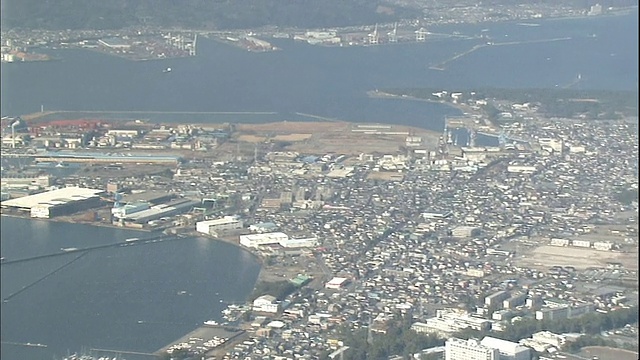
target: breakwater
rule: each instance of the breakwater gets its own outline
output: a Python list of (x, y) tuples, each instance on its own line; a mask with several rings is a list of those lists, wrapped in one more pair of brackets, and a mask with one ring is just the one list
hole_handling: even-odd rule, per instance
[(176, 238), (172, 235), (162, 235), (154, 237), (138, 239), (131, 241), (120, 242), (111, 244), (99, 245), (82, 248), (77, 248), (63, 249), (59, 252), (46, 254), (11, 260), (2, 260), (1, 266), (17, 263), (30, 261), (47, 258), (60, 256), (75, 253), (107, 248), (114, 247), (120, 247), (147, 244), (153, 242), (170, 240)]
[(564, 41), (571, 40), (571, 37), (557, 37), (559, 38), (541, 39), (536, 40), (516, 41), (495, 43), (491, 42), (486, 42), (488, 43), (474, 45), (472, 48), (464, 52), (455, 55), (440, 63), (436, 65), (429, 66), (429, 69), (442, 71), (446, 70), (446, 66), (450, 63), (460, 58), (485, 47), (492, 46), (502, 46), (519, 45), (539, 43), (544, 43), (560, 41)]

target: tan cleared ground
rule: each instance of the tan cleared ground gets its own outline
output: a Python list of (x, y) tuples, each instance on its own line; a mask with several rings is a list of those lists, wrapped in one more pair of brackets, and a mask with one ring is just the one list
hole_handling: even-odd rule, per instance
[(399, 181), (403, 180), (404, 176), (402, 173), (394, 172), (376, 171), (372, 171), (367, 175), (367, 179), (372, 180), (394, 181)]
[(600, 359), (605, 360), (605, 359), (626, 360), (637, 360), (639, 353), (632, 351), (607, 347), (592, 346), (582, 348), (578, 355), (589, 358), (590, 359), (596, 356)]
[(237, 139), (239, 141), (244, 142), (255, 143), (259, 143), (264, 141), (268, 138), (263, 136), (249, 135), (239, 135)]
[[(318, 153), (319, 148), (324, 153), (339, 153), (351, 155), (357, 155), (361, 153), (396, 153), (404, 146), (408, 135), (419, 136), (423, 138), (423, 147), (434, 148), (440, 134), (431, 131), (404, 126), (386, 125), (375, 125), (369, 128), (370, 124), (359, 124), (335, 121), (329, 122), (292, 122), (284, 121), (264, 124), (241, 124), (236, 126), (236, 139), (241, 142), (253, 144), (270, 141), (279, 141), (291, 143), (282, 150), (295, 151), (302, 153)], [(367, 129), (372, 133), (365, 133), (363, 129)]]
[(626, 269), (633, 270), (638, 270), (638, 254), (637, 250), (632, 253), (624, 253), (608, 251), (601, 251), (590, 249), (585, 249), (574, 247), (561, 247), (557, 246), (543, 245), (533, 250), (524, 257), (519, 258), (520, 264), (528, 267), (537, 268), (548, 268), (552, 266), (572, 266), (579, 270), (583, 270), (589, 267), (606, 267), (608, 262), (620, 262)]
[(304, 134), (296, 133), (294, 134), (282, 135), (278, 135), (273, 138), (274, 140), (279, 141), (297, 142), (306, 140), (312, 137), (312, 134)]
[(295, 122), (284, 121), (280, 122), (276, 122), (260, 124), (238, 124), (235, 129), (241, 133), (264, 133), (266, 132), (282, 134), (303, 133), (333, 132), (343, 132), (350, 128), (351, 124), (346, 122)]

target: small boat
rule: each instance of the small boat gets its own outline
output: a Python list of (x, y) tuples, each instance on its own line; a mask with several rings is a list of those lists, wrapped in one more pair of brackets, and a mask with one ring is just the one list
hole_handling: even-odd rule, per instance
[(213, 320), (209, 320), (204, 322), (204, 325), (217, 326), (218, 324), (219, 323)]
[(172, 71), (173, 70), (169, 67), (168, 67), (162, 71), (164, 72), (162, 73), (168, 73)]

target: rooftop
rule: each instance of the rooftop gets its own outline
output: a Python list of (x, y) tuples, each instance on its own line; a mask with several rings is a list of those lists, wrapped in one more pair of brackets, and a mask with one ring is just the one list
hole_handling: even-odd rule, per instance
[(66, 187), (59, 189), (45, 192), (19, 198), (2, 201), (2, 206), (30, 209), (35, 206), (40, 204), (55, 203), (60, 204), (75, 201), (83, 200), (97, 195), (103, 192), (103, 190), (85, 188), (75, 187)]

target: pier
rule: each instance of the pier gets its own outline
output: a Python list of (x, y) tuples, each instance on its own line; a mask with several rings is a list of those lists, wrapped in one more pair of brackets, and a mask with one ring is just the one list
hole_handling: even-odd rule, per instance
[(93, 348), (89, 350), (92, 353), (108, 353), (116, 355), (127, 355), (146, 356), (156, 358), (156, 355), (152, 353), (139, 352), (133, 351), (119, 350), (103, 349)]

